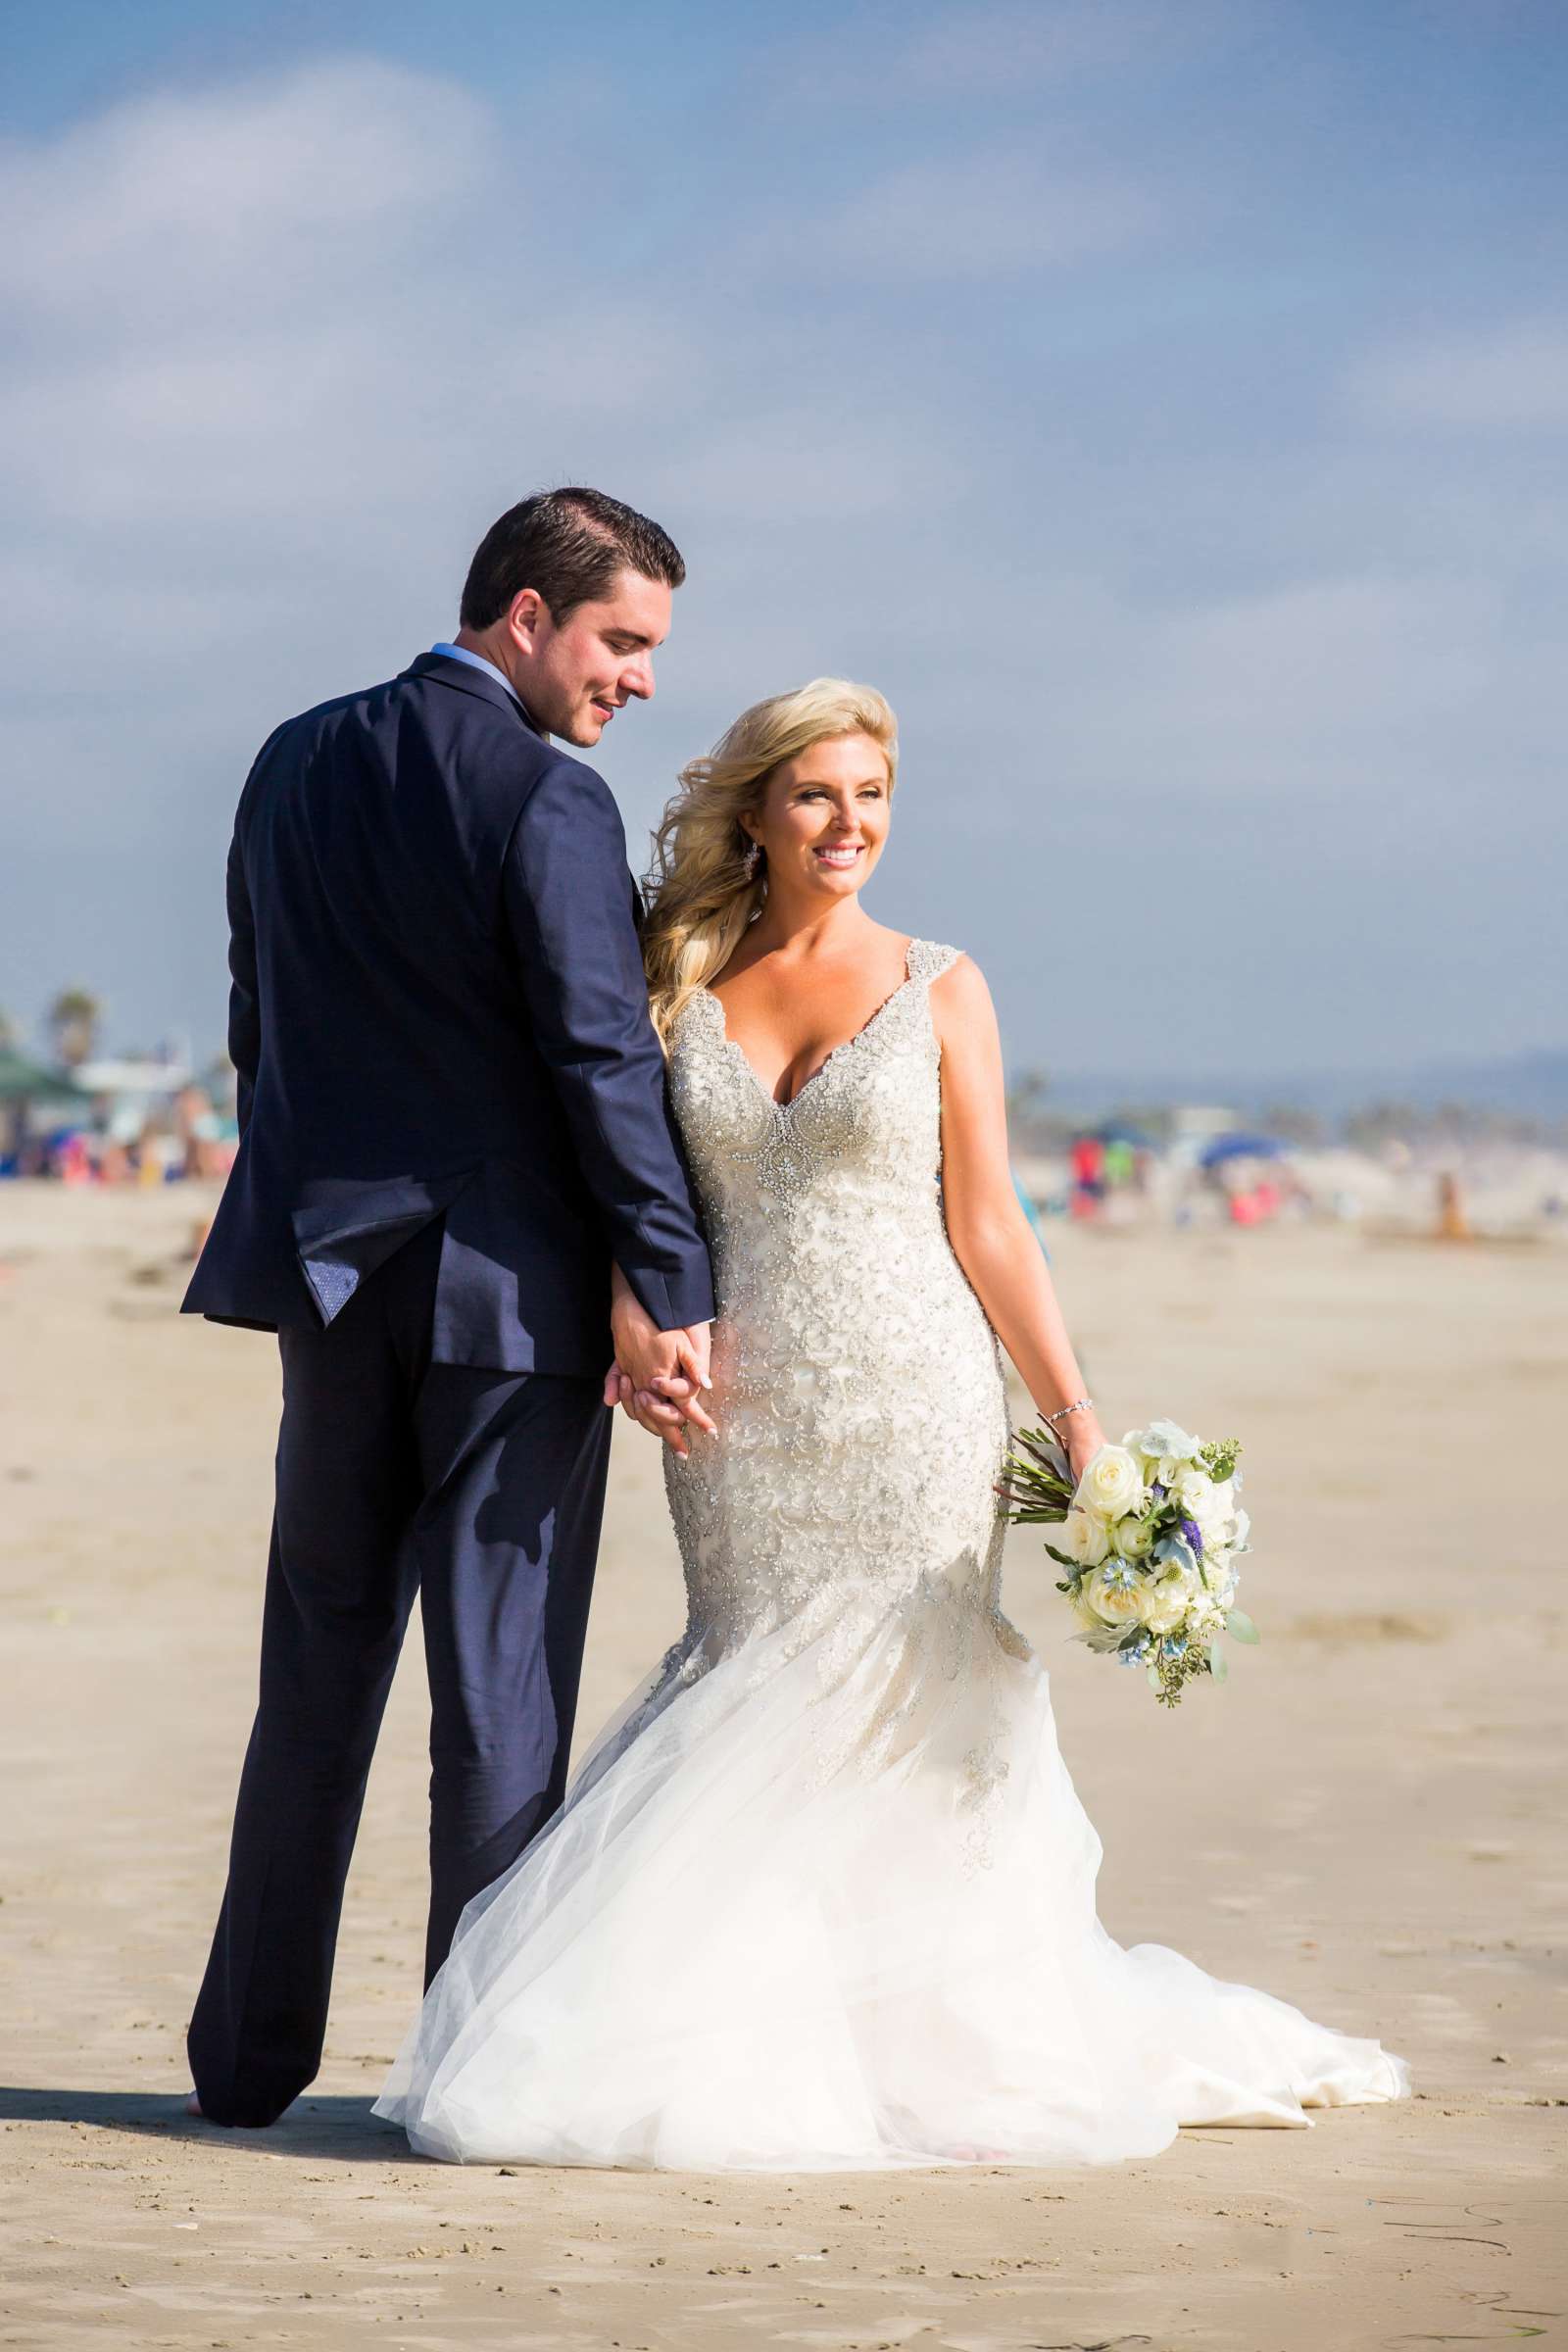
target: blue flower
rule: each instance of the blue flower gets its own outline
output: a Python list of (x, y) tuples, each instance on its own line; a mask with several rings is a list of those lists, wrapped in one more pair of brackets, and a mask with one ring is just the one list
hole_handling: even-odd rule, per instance
[(1179, 1523), (1182, 1534), (1192, 1547), (1195, 1553), (1200, 1558), (1203, 1552), (1202, 1537), (1198, 1523), (1190, 1517), (1184, 1516)]

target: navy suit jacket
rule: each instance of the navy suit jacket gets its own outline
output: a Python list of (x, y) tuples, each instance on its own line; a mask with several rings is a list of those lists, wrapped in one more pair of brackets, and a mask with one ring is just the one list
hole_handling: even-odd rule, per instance
[(503, 686), (469, 665), (427, 654), (395, 679), (290, 719), (263, 746), (240, 801), (227, 871), (231, 980), (229, 1049), (238, 1076), (239, 1151), (183, 1310), (265, 1328), (332, 1321), (360, 1283), (426, 1222), (443, 1217), (432, 1360), (501, 1369), (600, 1376), (607, 1362), (611, 1255), (662, 1329), (706, 1319), (714, 1311), (709, 1258), (667, 1098), (663, 1060), (650, 1019), (636, 926), (642, 915), (617, 808), (600, 776), (545, 741)]

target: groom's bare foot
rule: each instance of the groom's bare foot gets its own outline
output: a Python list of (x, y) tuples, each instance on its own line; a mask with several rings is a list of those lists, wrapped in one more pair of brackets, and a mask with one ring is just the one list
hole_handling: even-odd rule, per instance
[(192, 2118), (201, 2119), (205, 2116), (197, 2093), (193, 2090), (188, 2096), (185, 2103), (185, 2113)]

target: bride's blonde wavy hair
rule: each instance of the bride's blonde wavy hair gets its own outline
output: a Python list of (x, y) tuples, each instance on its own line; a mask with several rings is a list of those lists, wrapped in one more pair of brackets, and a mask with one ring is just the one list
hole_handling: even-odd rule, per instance
[(781, 765), (819, 742), (860, 732), (876, 741), (886, 760), (890, 797), (896, 778), (898, 747), (895, 715), (885, 699), (872, 688), (839, 678), (821, 677), (743, 710), (707, 756), (692, 760), (680, 771), (678, 792), (667, 804), (654, 839), (642, 947), (654, 1023), (665, 1052), (683, 1005), (728, 961), (766, 895), (765, 859), (751, 873), (745, 860), (752, 845), (740, 819), (759, 810), (770, 777)]

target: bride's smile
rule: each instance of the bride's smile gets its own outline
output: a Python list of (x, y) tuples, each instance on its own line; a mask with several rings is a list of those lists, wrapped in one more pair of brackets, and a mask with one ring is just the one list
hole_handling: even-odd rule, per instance
[(769, 780), (761, 806), (745, 820), (745, 830), (765, 859), (769, 896), (790, 900), (803, 890), (821, 906), (823, 899), (851, 898), (863, 887), (882, 851), (891, 814), (886, 760), (872, 737), (856, 732), (816, 744), (782, 765)]

